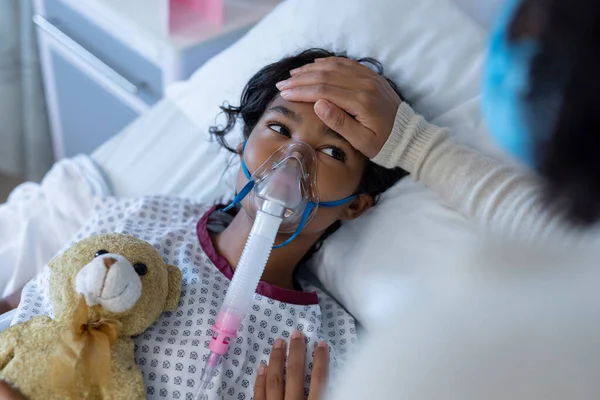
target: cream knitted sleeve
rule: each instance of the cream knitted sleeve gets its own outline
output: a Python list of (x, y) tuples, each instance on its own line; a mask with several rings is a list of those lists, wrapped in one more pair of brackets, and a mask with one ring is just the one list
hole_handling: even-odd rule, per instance
[(398, 110), (392, 134), (380, 152), (372, 161), (387, 168), (400, 167), (409, 172), (415, 181), (423, 183), (443, 198), (446, 203), (483, 228), (490, 233), (530, 239), (551, 236), (558, 232), (562, 236), (570, 230), (566, 229), (561, 213), (546, 206), (542, 199), (541, 184), (538, 178), (504, 165), (483, 155), (476, 150), (457, 144), (448, 134), (446, 130), (426, 122), (423, 117), (416, 114), (407, 104), (403, 103)]

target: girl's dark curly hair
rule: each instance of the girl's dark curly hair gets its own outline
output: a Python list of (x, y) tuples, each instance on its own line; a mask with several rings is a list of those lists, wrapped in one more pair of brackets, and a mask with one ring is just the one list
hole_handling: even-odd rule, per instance
[[(286, 57), (263, 68), (250, 79), (243, 91), (239, 106), (232, 106), (226, 103), (221, 107), (227, 119), (227, 123), (223, 126), (214, 126), (210, 128), (210, 132), (220, 145), (233, 153), (237, 152), (227, 143), (226, 136), (234, 127), (240, 117), (243, 122), (243, 137), (247, 140), (268, 106), (279, 93), (275, 85), (278, 82), (290, 78), (289, 71), (311, 63), (317, 58), (338, 57), (351, 58), (344, 54), (331, 52), (323, 49), (313, 48), (292, 56)], [(358, 189), (359, 192), (371, 195), (376, 201), (379, 196), (407, 174), (403, 169), (386, 169), (368, 160), (363, 177)], [(305, 260), (311, 257), (320, 247), (323, 241), (333, 233), (342, 225), (339, 221), (329, 227), (324, 233), (317, 244), (305, 255)], [(383, 67), (379, 62), (371, 58), (354, 59), (373, 68), (378, 74), (383, 75)], [(403, 97), (393, 82), (386, 78), (389, 83), (403, 100)]]
[(600, 75), (597, 68), (600, 63), (600, 3), (596, 0), (525, 0), (520, 6), (512, 23), (509, 40), (518, 40), (523, 37), (534, 37), (540, 42), (540, 51), (534, 59), (530, 71), (530, 91), (527, 98), (528, 105), (527, 114), (532, 120), (534, 142), (536, 146), (535, 160), (538, 169), (547, 182), (547, 197), (551, 203), (556, 203), (564, 208), (570, 221), (585, 225), (597, 221), (600, 217), (600, 138), (598, 130), (600, 126)]

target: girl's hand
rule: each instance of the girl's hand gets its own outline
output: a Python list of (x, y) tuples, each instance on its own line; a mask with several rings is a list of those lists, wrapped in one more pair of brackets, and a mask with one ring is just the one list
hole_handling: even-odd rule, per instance
[(396, 113), (401, 102), (401, 98), (384, 78), (365, 66), (353, 60), (335, 57), (316, 59), (314, 63), (290, 71), (292, 77), (277, 84), (283, 98), (290, 101), (315, 103), (314, 111), (327, 126), (341, 135), (356, 149), (371, 159), (377, 155), (386, 142), (394, 125)]
[(0, 381), (0, 400), (26, 400), (17, 390), (13, 388), (7, 383), (1, 380)]
[[(302, 400), (306, 398), (304, 393), (306, 347), (304, 337), (300, 332), (296, 331), (291, 336), (287, 367), (287, 378), (284, 383), (284, 369), (286, 353), (286, 343), (280, 338), (273, 345), (268, 368), (265, 364), (260, 366), (254, 389), (254, 400)], [(327, 344), (322, 340), (315, 350), (308, 400), (321, 400), (326, 388), (329, 374), (329, 357)]]

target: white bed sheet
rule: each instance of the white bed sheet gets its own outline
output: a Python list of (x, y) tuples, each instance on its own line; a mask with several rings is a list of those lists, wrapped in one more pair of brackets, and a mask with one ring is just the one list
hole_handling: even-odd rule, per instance
[(143, 116), (139, 118), (118, 135), (95, 151), (91, 157), (109, 178), (111, 190), (117, 197), (134, 197), (149, 194), (167, 194), (193, 198), (199, 202), (211, 203), (220, 198), (230, 198), (234, 190), (231, 177), (226, 173), (235, 173), (235, 168), (226, 171), (229, 153), (219, 150), (217, 146), (206, 145), (209, 140), (206, 126), (197, 126), (172, 100), (164, 99)]
[(79, 156), (72, 159), (64, 160), (54, 165), (40, 184), (30, 182), (21, 185), (14, 190), (5, 204), (0, 205), (0, 297), (4, 297), (18, 290), (30, 279), (65, 245), (71, 240), (76, 232), (93, 214), (96, 199), (110, 194), (106, 181), (89, 157)]

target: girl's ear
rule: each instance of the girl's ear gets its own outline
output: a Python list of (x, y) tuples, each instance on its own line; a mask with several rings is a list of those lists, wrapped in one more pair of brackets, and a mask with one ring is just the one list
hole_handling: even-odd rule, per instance
[(241, 158), (243, 153), (243, 148), (244, 144), (243, 143), (239, 143), (236, 147), (236, 152)]
[(343, 220), (352, 220), (358, 218), (375, 204), (375, 200), (372, 195), (365, 194), (361, 194), (352, 201), (347, 209), (345, 210), (340, 219)]

